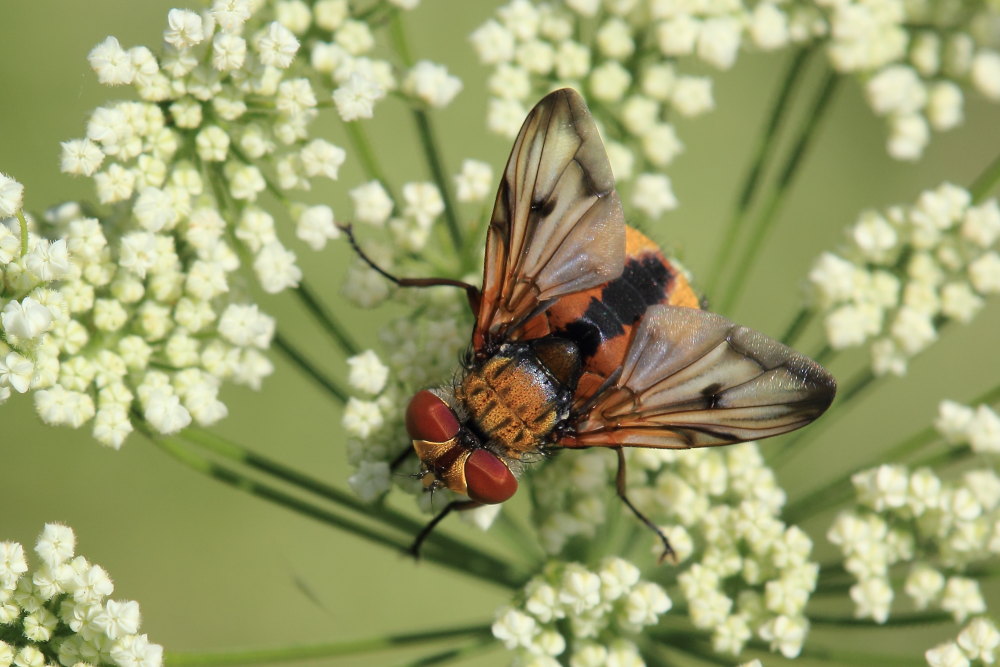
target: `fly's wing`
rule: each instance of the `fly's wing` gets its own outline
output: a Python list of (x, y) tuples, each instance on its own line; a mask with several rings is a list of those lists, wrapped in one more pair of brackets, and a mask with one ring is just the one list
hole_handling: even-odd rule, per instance
[(578, 421), (575, 432), (559, 444), (572, 447), (597, 446), (636, 446), (666, 448), (684, 448), (719, 445), (769, 437), (802, 427), (817, 418), (832, 402), (837, 387), (834, 379), (822, 366), (767, 336), (712, 313), (690, 308), (659, 305), (650, 307), (636, 330), (617, 380), (591, 400), (593, 406)]
[(481, 299), (476, 317), (473, 345), (478, 351), (487, 343), (517, 337), (517, 328), (561, 296), (594, 287), (618, 276), (623, 270), (625, 245), (625, 224), (610, 165), (594, 121), (580, 95), (569, 88), (553, 92), (541, 100), (528, 115), (517, 138), (503, 174), (487, 236), (484, 275)]

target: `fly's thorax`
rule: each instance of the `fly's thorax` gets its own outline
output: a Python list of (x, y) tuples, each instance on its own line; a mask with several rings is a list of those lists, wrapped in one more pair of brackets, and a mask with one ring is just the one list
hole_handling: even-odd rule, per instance
[(552, 434), (568, 417), (579, 366), (578, 356), (572, 344), (544, 339), (527, 343), (510, 343), (502, 345), (495, 354), (473, 365), (455, 387), (455, 398), (467, 414), (465, 426), (482, 439), (483, 445), (513, 459), (520, 459), (526, 454), (535, 452), (548, 443)]

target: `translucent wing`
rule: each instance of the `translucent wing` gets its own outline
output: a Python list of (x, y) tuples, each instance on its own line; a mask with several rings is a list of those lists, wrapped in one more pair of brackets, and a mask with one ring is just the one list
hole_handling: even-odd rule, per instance
[(516, 328), (561, 296), (594, 287), (620, 275), (624, 264), (625, 230), (623, 214), (608, 159), (592, 117), (579, 94), (569, 88), (553, 92), (541, 100), (528, 115), (515, 142), (499, 188), (487, 238), (484, 277), (473, 342), (477, 350), (490, 342), (516, 337)]
[(837, 387), (834, 378), (819, 364), (759, 332), (735, 324), (718, 315), (692, 308), (659, 305), (650, 307), (634, 334), (617, 380), (597, 396), (592, 407), (578, 422), (575, 435), (568, 436), (562, 444), (566, 446), (636, 446), (674, 448), (710, 446), (769, 437), (802, 427), (817, 418), (831, 404)]

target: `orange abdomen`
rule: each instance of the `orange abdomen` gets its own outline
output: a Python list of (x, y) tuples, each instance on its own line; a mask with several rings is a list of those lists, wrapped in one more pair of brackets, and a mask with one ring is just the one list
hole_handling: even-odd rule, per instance
[(549, 334), (570, 339), (579, 347), (584, 374), (577, 391), (577, 396), (589, 396), (593, 389), (622, 364), (634, 328), (650, 306), (660, 304), (698, 308), (699, 301), (687, 280), (663, 255), (656, 244), (636, 229), (626, 227), (626, 259), (622, 276), (587, 291), (563, 297), (527, 327), (525, 339)]

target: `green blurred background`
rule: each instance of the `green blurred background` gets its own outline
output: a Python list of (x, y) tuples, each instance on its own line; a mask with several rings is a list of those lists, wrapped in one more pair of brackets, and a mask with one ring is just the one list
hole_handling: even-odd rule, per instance
[[(65, 521), (78, 532), (79, 551), (108, 570), (116, 582), (115, 597), (139, 600), (149, 638), (173, 651), (260, 647), (351, 639), (492, 620), (493, 610), (507, 599), (504, 591), (375, 547), (192, 473), (134, 434), (119, 453), (100, 447), (86, 432), (41, 426), (24, 396), (0, 408), (3, 432), (0, 448), (0, 537), (31, 545), (45, 521)], [(935, 138), (919, 165), (893, 163), (884, 152), (885, 129), (865, 106), (858, 84), (848, 80), (841, 89), (738, 307), (727, 316), (778, 336), (800, 304), (804, 276), (817, 253), (838, 246), (843, 230), (863, 208), (913, 201), (918, 192), (947, 180), (966, 186), (1000, 150), (997, 110), (970, 94), (965, 125)], [(4, 3), (0, 32), (0, 79), (6, 92), (0, 110), (0, 169), (26, 184), (26, 205), (34, 212), (64, 200), (92, 197), (91, 183), (59, 174), (59, 141), (82, 136), (90, 109), (131, 92), (99, 87), (85, 60), (90, 48), (110, 34), (124, 45), (157, 47), (171, 3), (156, 0), (33, 1)], [(923, 426), (934, 416), (939, 399), (967, 400), (998, 382), (1000, 314), (992, 303), (971, 327), (954, 326), (939, 343), (913, 363), (906, 379), (886, 381), (841, 419), (831, 420), (821, 439), (780, 473), (791, 498)], [(651, 233), (680, 256), (696, 277), (707, 269), (788, 56), (744, 56), (734, 70), (717, 76), (715, 113), (677, 125), (686, 150), (669, 171), (682, 206)], [(231, 413), (216, 429), (258, 451), (344, 486), (348, 475), (337, 406), (274, 353), (277, 370), (259, 393), (227, 386), (223, 394)], [(466, 85), (454, 104), (434, 116), (451, 174), (465, 156), (490, 161), (498, 173), (510, 145), (485, 130), (485, 70), (478, 66), (467, 35), (493, 12), (494, 3), (427, 0), (406, 19), (414, 55), (445, 63)], [(430, 180), (408, 114), (392, 101), (382, 103), (368, 130), (395, 186), (406, 180)], [(301, 245), (286, 225), (282, 237), (296, 250), (311, 286), (350, 323), (356, 339), (368, 340), (389, 312), (362, 312), (339, 299), (337, 282), (348, 255), (339, 243), (318, 254)], [(261, 302), (328, 371), (343, 373), (343, 360), (289, 299), (261, 298)], [(340, 219), (350, 215), (345, 191), (363, 179), (350, 157), (339, 183), (313, 190), (308, 199), (331, 202)], [(831, 370), (844, 379), (861, 365), (865, 351), (839, 357)], [(336, 664), (392, 664), (417, 653), (394, 653), (344, 660)], [(808, 526), (820, 553), (830, 554), (824, 540), (827, 518)], [(920, 635), (919, 646), (927, 647), (955, 630), (946, 626)], [(505, 664), (506, 655), (498, 651), (470, 658), (466, 664)], [(336, 125), (319, 123), (316, 132), (346, 146)], [(876, 631), (862, 630), (843, 636), (864, 646)], [(801, 347), (814, 353), (820, 340), (813, 330)], [(456, 535), (475, 529), (454, 521), (447, 529)]]

